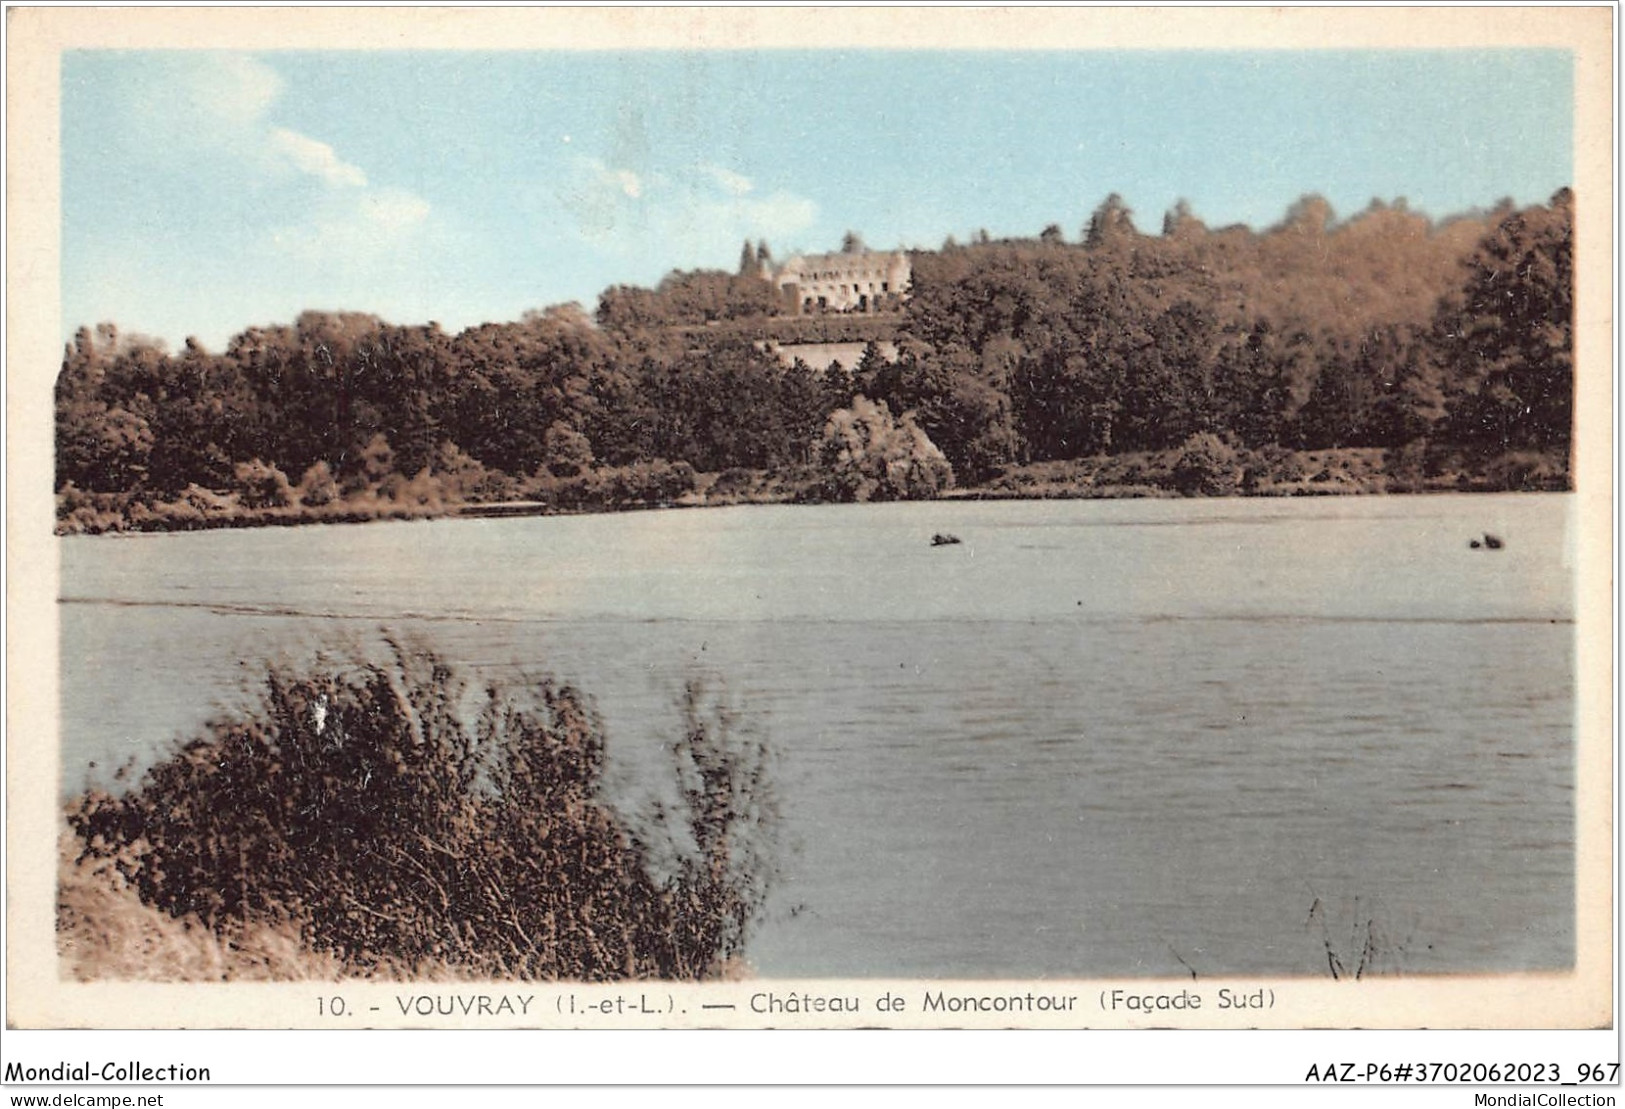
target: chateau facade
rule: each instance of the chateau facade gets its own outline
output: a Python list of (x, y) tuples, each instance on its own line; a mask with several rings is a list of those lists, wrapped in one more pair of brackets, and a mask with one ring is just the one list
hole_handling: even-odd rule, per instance
[(911, 277), (911, 265), (906, 253), (856, 250), (822, 254), (792, 256), (772, 277), (787, 310), (797, 314), (814, 314), (824, 312), (875, 312), (898, 308), (906, 293)]

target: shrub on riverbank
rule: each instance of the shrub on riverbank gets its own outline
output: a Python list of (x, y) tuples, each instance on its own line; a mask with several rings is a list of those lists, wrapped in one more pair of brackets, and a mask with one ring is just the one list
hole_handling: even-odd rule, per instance
[(698, 476), (688, 463), (657, 460), (622, 467), (587, 469), (563, 478), (544, 472), (524, 487), (528, 497), (560, 511), (612, 511), (621, 509), (668, 506), (695, 490)]
[(1293, 451), (1274, 446), (1253, 450), (1235, 447), (1212, 435), (1194, 435), (1181, 446), (1158, 452), (1136, 452), (1010, 467), (971, 494), (999, 498), (1053, 499), (1194, 496), (1288, 496), (1383, 493), (1391, 489), (1382, 449), (1346, 448), (1321, 451)]
[(240, 467), (240, 488), (219, 493), (193, 484), (171, 498), (148, 493), (110, 493), (83, 491), (70, 483), (57, 493), (57, 534), (92, 534), (127, 531), (179, 531), (231, 527), (275, 526), (391, 519), (419, 519), (455, 515), (477, 505), (519, 500), (531, 501), (547, 512), (597, 512), (670, 506), (695, 492), (699, 477), (688, 463), (658, 460), (626, 466), (589, 468), (562, 478), (544, 470), (522, 482), (472, 467), (465, 470), (423, 471), (409, 481), (397, 476), (347, 492), (338, 489), (323, 463), (312, 469), (298, 487), (290, 487), (281, 472), (262, 465)]
[(840, 502), (883, 500), (929, 499), (954, 484), (954, 475), (946, 458), (907, 412), (895, 419), (886, 404), (855, 395), (850, 408), (837, 410), (829, 418), (818, 446), (820, 465), (826, 476), (819, 489), (819, 499)]
[(71, 804), (67, 820), (79, 839), (78, 864), (109, 863), (148, 905), (227, 937), (248, 929), (293, 930), (314, 953), (335, 959), (348, 974), (602, 980), (632, 977), (695, 979), (719, 976), (740, 959), (773, 875), (774, 811), (765, 744), (742, 734), (731, 715), (691, 686), (684, 701), (681, 735), (672, 748), (678, 801), (629, 819), (605, 800), (605, 732), (587, 697), (569, 686), (541, 680), (521, 690), (483, 689), (469, 718), (465, 685), (448, 664), (430, 651), (395, 645), (392, 664), (358, 662), (305, 673), (272, 670), (255, 709), (221, 721), (147, 772), (137, 787), (121, 796), (90, 791)]
[(1298, 496), (1395, 493), (1564, 491), (1570, 487), (1566, 462), (1559, 453), (1520, 451), (1476, 461), (1420, 442), (1398, 450), (1355, 448), (1297, 451), (1273, 445), (1251, 450), (1231, 448), (1209, 436), (1198, 436), (1177, 448), (1007, 466), (981, 483), (922, 492), (929, 480), (946, 481), (952, 474), (929, 466), (883, 466), (881, 477), (897, 472), (903, 479), (882, 490), (877, 478), (866, 485), (862, 470), (849, 467), (843, 482), (816, 465), (760, 469), (735, 468), (716, 474), (699, 474), (685, 463), (658, 462), (590, 469), (566, 478), (543, 471), (522, 482), (488, 483), (469, 495), (432, 474), (399, 484), (392, 494), (328, 499), (309, 474), (294, 491), (298, 504), (249, 509), (236, 495), (190, 486), (170, 501), (139, 494), (86, 492), (70, 484), (58, 493), (58, 534), (84, 534), (126, 531), (170, 531), (439, 517), (464, 513), (505, 514), (476, 506), (522, 500), (521, 510), (545, 514), (602, 512), (684, 505), (819, 503), (885, 495), (987, 499), (1067, 499), (1225, 495)]

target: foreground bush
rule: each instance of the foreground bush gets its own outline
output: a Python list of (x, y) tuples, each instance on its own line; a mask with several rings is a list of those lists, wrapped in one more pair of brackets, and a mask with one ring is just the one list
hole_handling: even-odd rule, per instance
[(408, 975), (442, 973), (529, 979), (703, 978), (721, 975), (739, 960), (772, 878), (774, 814), (764, 743), (742, 738), (727, 710), (708, 706), (692, 685), (683, 704), (683, 732), (672, 748), (678, 799), (628, 820), (603, 799), (605, 732), (586, 698), (569, 686), (537, 681), (519, 693), (485, 687), (470, 717), (464, 682), (434, 653), (393, 644), (393, 664), (358, 663), (304, 675), (273, 670), (255, 710), (221, 722), (146, 773), (138, 787), (121, 796), (91, 791), (69, 807), (85, 859), (110, 859), (145, 902), (176, 917), (196, 918), (222, 936), (254, 924), (296, 929), (311, 950), (335, 956), (351, 974)]

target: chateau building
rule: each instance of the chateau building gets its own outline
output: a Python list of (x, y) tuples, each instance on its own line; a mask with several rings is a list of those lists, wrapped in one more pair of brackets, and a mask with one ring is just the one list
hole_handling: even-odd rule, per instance
[(814, 314), (822, 312), (872, 312), (894, 309), (900, 305), (910, 282), (912, 268), (905, 252), (874, 252), (861, 249), (824, 254), (792, 256), (772, 277), (787, 309), (798, 314)]

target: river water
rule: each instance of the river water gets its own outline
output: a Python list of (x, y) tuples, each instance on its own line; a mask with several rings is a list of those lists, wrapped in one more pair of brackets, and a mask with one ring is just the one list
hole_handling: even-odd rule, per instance
[[(1031, 977), (1327, 973), (1327, 950), (1387, 973), (1565, 968), (1574, 962), (1574, 499), (1562, 495), (729, 507), (584, 517), (463, 520), (62, 539), (62, 792), (106, 781), (121, 762), (146, 762), (242, 696), (268, 659), (301, 661), (341, 643), (376, 644), (380, 627), (425, 642), (482, 673), (548, 672), (589, 690), (605, 716), (617, 779), (630, 797), (647, 784), (678, 724), (677, 696), (687, 678), (702, 676), (774, 744), (787, 845), (781, 879), (749, 957), (762, 976)], [(1469, 549), (1487, 531), (1505, 539), (1502, 550)], [(935, 531), (959, 534), (961, 545), (931, 547)]]

